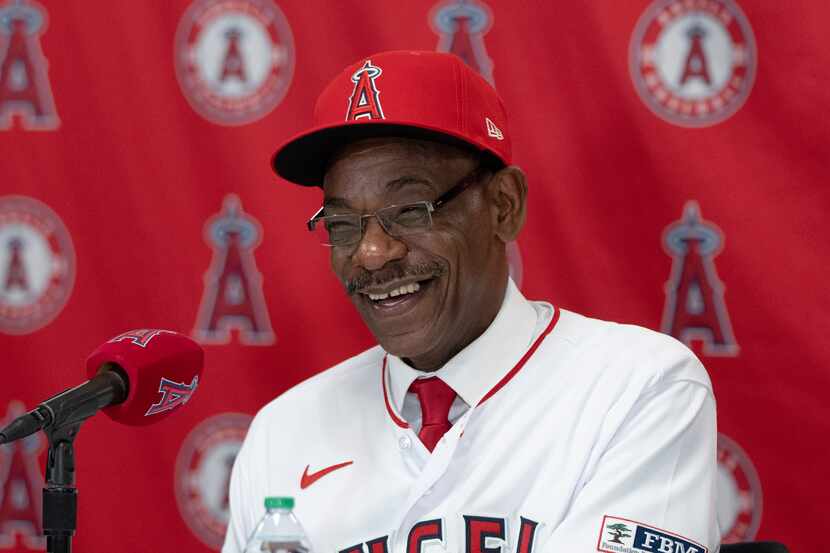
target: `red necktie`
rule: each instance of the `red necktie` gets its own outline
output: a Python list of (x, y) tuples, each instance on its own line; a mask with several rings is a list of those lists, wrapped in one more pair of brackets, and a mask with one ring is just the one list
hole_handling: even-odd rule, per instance
[(420, 403), (422, 416), (422, 426), (418, 436), (427, 449), (432, 452), (436, 444), (447, 431), (452, 427), (448, 419), (450, 408), (456, 396), (455, 391), (438, 377), (431, 377), (423, 379), (416, 379), (409, 388), (416, 394)]

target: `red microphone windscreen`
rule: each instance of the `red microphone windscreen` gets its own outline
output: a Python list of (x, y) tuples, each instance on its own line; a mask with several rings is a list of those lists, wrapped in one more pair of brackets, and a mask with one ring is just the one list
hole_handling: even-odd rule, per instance
[(129, 380), (129, 390), (127, 398), (123, 403), (106, 408), (102, 411), (116, 421), (131, 425), (147, 425), (162, 419), (189, 401), (199, 383), (204, 361), (204, 352), (198, 344), (187, 336), (172, 331), (155, 329), (140, 329), (124, 333), (113, 338), (96, 349), (87, 360), (87, 373), (90, 378), (94, 377), (105, 363), (113, 363), (122, 368)]

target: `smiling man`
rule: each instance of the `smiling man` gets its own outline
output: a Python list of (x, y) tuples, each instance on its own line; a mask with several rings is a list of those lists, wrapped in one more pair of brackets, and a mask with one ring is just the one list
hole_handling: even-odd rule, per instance
[(316, 552), (374, 553), (438, 551), (473, 553), (715, 551), (719, 538), (715, 505), (715, 405), (709, 380), (699, 360), (672, 338), (637, 327), (589, 319), (546, 303), (527, 301), (509, 277), (506, 245), (517, 237), (525, 220), (527, 185), (523, 172), (511, 164), (511, 141), (504, 108), (494, 89), (454, 56), (430, 52), (387, 52), (364, 58), (335, 77), (316, 102), (314, 127), (279, 147), (273, 167), (285, 180), (323, 190), (323, 204), (307, 227), (330, 251), (331, 267), (379, 345), (300, 384), (263, 408), (254, 421), (234, 467), (230, 489), (231, 519), (223, 552), (239, 553), (263, 511), (263, 497), (291, 495)]

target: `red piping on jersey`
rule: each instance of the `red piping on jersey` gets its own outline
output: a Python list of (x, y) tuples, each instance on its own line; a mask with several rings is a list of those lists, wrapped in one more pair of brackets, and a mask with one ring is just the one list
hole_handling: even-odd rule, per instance
[(410, 427), (408, 423), (397, 416), (391, 406), (389, 401), (386, 380), (387, 355), (384, 355), (381, 375), (382, 377), (382, 382), (385, 405), (389, 414), (394, 422), (400, 427), (405, 429)]
[[(543, 340), (553, 329), (556, 325), (559, 319), (560, 311), (558, 307), (554, 307), (554, 314), (548, 326), (535, 341), (524, 355), (514, 367), (492, 388), (482, 398), (477, 405), (479, 406), (505, 386), (521, 369), (524, 365), (535, 352)], [(397, 416), (390, 404), (386, 381), (387, 355), (384, 355), (381, 374), (382, 382), (382, 386), (386, 408), (393, 421), (400, 427), (405, 429), (410, 427), (408, 423)]]
[(548, 326), (533, 344), (513, 369), (509, 372), (477, 403), (478, 407), (491, 397), (503, 387), (514, 377), (533, 354), (539, 346), (544, 338), (551, 332), (558, 322), (560, 311), (558, 307), (555, 307), (552, 319)]

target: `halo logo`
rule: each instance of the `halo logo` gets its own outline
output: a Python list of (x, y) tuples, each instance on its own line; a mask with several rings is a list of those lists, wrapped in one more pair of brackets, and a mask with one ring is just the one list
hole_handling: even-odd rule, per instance
[(192, 430), (183, 443), (176, 460), (176, 498), (181, 515), (193, 533), (207, 546), (218, 551), (222, 547), (229, 518), (229, 487), (231, 471), (252, 419), (249, 415), (234, 413), (223, 413), (204, 420)]
[(153, 329), (138, 329), (124, 333), (109, 340), (109, 343), (128, 341), (137, 346), (142, 348), (146, 348), (153, 338), (161, 334), (174, 334), (173, 332), (165, 330)]
[(718, 524), (722, 530), (722, 543), (733, 543), (753, 540), (757, 534), (760, 525), (762, 512), (762, 491), (759, 476), (749, 457), (737, 443), (723, 434), (719, 432), (717, 447), (718, 474), (717, 487), (718, 492), (717, 509)]
[[(0, 446), (0, 549), (15, 549), (20, 541), (29, 549), (45, 550), (46, 540), (42, 535), (41, 518), (41, 502), (43, 483), (38, 458), (45, 446), (45, 441), (39, 432), (18, 441)], [(21, 401), (11, 401), (8, 405), (6, 416), (0, 423), (3, 427), (27, 411)]]
[(735, 113), (747, 99), (754, 82), (757, 60), (754, 37), (748, 21), (734, 0), (655, 0), (640, 18), (632, 35), (629, 52), (630, 73), (642, 101), (657, 115), (672, 124), (689, 127), (703, 127), (720, 123)]
[(379, 92), (375, 81), (382, 73), (382, 68), (373, 65), (368, 58), (361, 68), (352, 75), (351, 79), (354, 84), (354, 88), (349, 100), (349, 106), (347, 112), (346, 120), (369, 119), (385, 119), (379, 97)]
[(53, 130), (59, 127), (60, 123), (55, 107), (48, 75), (48, 62), (43, 54), (40, 43), (40, 37), (47, 29), (47, 12), (42, 6), (30, 0), (15, 0), (0, 7), (0, 131), (12, 128), (13, 115), (17, 115), (22, 128), (26, 130)]
[(69, 233), (59, 217), (48, 206), (32, 198), (21, 196), (0, 196), (0, 333), (23, 335), (36, 331), (51, 322), (60, 312), (71, 294), (75, 277), (75, 253)]
[(494, 84), (492, 60), (488, 56), (483, 37), (492, 26), (493, 17), (489, 7), (480, 2), (467, 0), (452, 0), (435, 5), (430, 14), (430, 23), (433, 29), (439, 36), (439, 40), (436, 50), (440, 52), (448, 52), (457, 55), (469, 66), (476, 70), (489, 83)]
[(198, 376), (194, 376), (190, 384), (181, 383), (162, 377), (160, 381), (159, 390), (162, 396), (157, 403), (152, 404), (144, 416), (150, 416), (172, 410), (187, 403), (190, 400), (198, 385)]
[(177, 29), (175, 45), (176, 74), (184, 95), (194, 110), (211, 122), (223, 125), (243, 125), (258, 120), (272, 111), (283, 100), (292, 79), (295, 59), (293, 37), (290, 26), (279, 7), (270, 0), (197, 0), (185, 12)]
[(738, 356), (739, 347), (734, 337), (728, 311), (723, 297), (725, 289), (717, 274), (714, 259), (723, 249), (724, 233), (714, 224), (703, 219), (698, 203), (690, 200), (684, 207), (682, 219), (668, 226), (663, 233), (663, 243), (666, 253), (673, 258), (670, 277), (665, 286), (666, 299), (661, 327), (661, 332), (671, 335), (691, 347), (693, 341), (702, 341), (703, 353), (708, 356)]
[(196, 340), (204, 344), (228, 344), (231, 340), (231, 328), (239, 331), (239, 340), (245, 345), (272, 345), (275, 339), (262, 289), (262, 277), (257, 268), (253, 250), (261, 243), (262, 229), (258, 221), (243, 211), (238, 195), (230, 194), (224, 198), (222, 211), (209, 219), (204, 228), (205, 241), (214, 249), (213, 260), (204, 277), (204, 291), (193, 334)]

